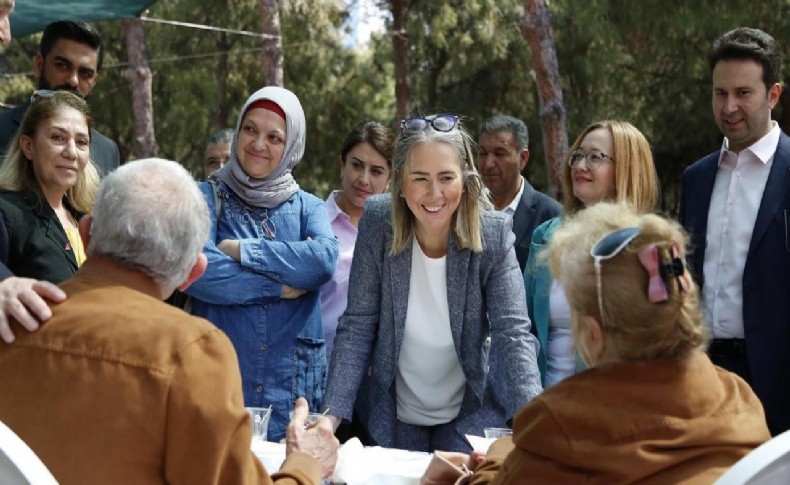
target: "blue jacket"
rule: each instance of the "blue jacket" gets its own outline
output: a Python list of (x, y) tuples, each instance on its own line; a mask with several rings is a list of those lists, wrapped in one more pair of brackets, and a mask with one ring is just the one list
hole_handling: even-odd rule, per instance
[[(521, 275), (513, 247), (514, 238), (509, 220), (499, 213), (488, 212), (483, 215), (483, 252), (457, 249), (451, 237), (446, 255), (448, 300), (451, 328), (457, 354), (467, 382), (459, 414), (453, 421), (459, 434), (481, 435), (484, 427), (501, 426), (542, 390), (536, 361), (537, 343), (529, 328)], [(339, 323), (330, 369), (325, 404), (333, 415), (350, 420), (355, 406), (368, 433), (380, 446), (392, 446), (397, 415), (395, 391), (395, 378), (406, 318), (412, 252), (410, 246), (395, 256), (389, 254), (392, 234), (390, 197), (386, 195), (369, 197), (361, 222), (351, 269), (348, 306)]]
[[(269, 431), (269, 440), (280, 440), (289, 421), (288, 414), (298, 396), (306, 397), (311, 409), (320, 410), (325, 386), (326, 361), (318, 288), (332, 277), (338, 252), (338, 244), (332, 232), (322, 200), (301, 190), (290, 199), (274, 209), (250, 208), (221, 182), (217, 189), (221, 207), (219, 222), (216, 217), (217, 211), (210, 183), (204, 182), (199, 186), (208, 204), (212, 222), (208, 240), (204, 248), (209, 263), (205, 274), (185, 291), (192, 298), (191, 313), (206, 318), (224, 331), (233, 343), (240, 363), (245, 405), (259, 407), (274, 406)], [(225, 239), (241, 239), (241, 263), (220, 252), (215, 244)], [(283, 284), (309, 292), (296, 299), (280, 299)], [(262, 225), (268, 216), (267, 226), (274, 229), (275, 239), (269, 239)]]
[(546, 246), (561, 223), (561, 219), (557, 217), (544, 222), (536, 228), (532, 236), (531, 249), (523, 276), (529, 317), (533, 325), (533, 329), (537, 336), (540, 346), (538, 362), (542, 382), (545, 386), (545, 379), (547, 360), (546, 352), (548, 340), (549, 313), (549, 298), (552, 281), (552, 276), (547, 265), (538, 262), (539, 255)]

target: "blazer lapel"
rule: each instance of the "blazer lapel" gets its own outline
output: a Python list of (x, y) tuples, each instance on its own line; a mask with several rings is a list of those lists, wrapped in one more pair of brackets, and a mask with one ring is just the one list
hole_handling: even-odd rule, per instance
[(58, 246), (65, 256), (69, 263), (73, 271), (77, 271), (78, 267), (74, 252), (68, 239), (58, 220), (49, 218), (46, 222), (47, 226), (47, 237), (57, 246)]
[[(412, 246), (410, 243), (404, 250), (393, 256), (388, 256), (390, 260), (390, 274), (392, 289), (393, 317), (395, 336), (395, 351), (394, 355), (399, 355), (400, 348), (404, 335), (406, 312), (408, 304), (411, 271), (412, 253)], [(384, 246), (388, 248), (391, 246), (392, 235), (388, 234), (388, 243)]]
[(534, 193), (534, 189), (524, 178), (524, 190), (520, 201), (513, 216), (513, 232), (516, 237), (516, 241), (521, 241), (527, 228), (528, 230), (529, 223), (534, 217), (535, 208), (533, 199)]
[(471, 254), (471, 250), (457, 250), (454, 238), (451, 236), (448, 246), (446, 262), (446, 279), (448, 306), (451, 330), (457, 355), (461, 357), (461, 345), (463, 328), (465, 304), (466, 299), (465, 297), (467, 285), (468, 270)]
[(695, 272), (702, 278), (702, 270), (706, 245), (707, 225), (711, 198), (716, 176), (718, 165), (719, 152), (710, 155), (701, 168), (700, 178), (699, 183), (695, 184), (694, 189), (694, 194), (689, 198), (690, 210), (693, 214), (692, 219), (694, 227), (691, 235), (692, 239), (692, 244), (695, 249), (693, 253), (693, 267)]
[(781, 208), (787, 194), (788, 187), (790, 187), (790, 138), (782, 133), (779, 144), (777, 148), (766, 184), (754, 227), (747, 257), (747, 261), (752, 255), (778, 210)]
[(45, 201), (35, 201), (28, 199), (34, 205), (36, 214), (47, 228), (46, 232), (46, 236), (64, 255), (68, 261), (73, 271), (76, 272), (78, 267), (75, 255), (67, 236), (51, 207)]

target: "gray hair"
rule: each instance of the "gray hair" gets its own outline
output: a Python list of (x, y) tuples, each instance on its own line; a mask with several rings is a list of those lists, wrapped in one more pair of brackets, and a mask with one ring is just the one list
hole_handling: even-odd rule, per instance
[(87, 251), (88, 256), (98, 255), (107, 257), (127, 267), (138, 270), (154, 279), (164, 291), (172, 291), (186, 280), (208, 238), (210, 223), (207, 204), (192, 176), (177, 162), (154, 158), (129, 162), (108, 175), (100, 186), (94, 208), (90, 242)]
[(508, 132), (512, 134), (518, 151), (528, 148), (529, 139), (527, 127), (523, 121), (512, 116), (504, 115), (497, 115), (485, 120), (482, 125), (480, 131), (480, 135), (487, 134), (493, 134), (503, 132)]
[(393, 157), (393, 168), (395, 172), (390, 188), (392, 196), (393, 240), (390, 250), (391, 254), (397, 254), (411, 244), (414, 232), (415, 218), (403, 198), (399, 196), (403, 190), (404, 168), (414, 147), (423, 143), (434, 142), (445, 143), (454, 149), (458, 156), (464, 187), (460, 203), (453, 217), (452, 232), (455, 236), (456, 246), (460, 249), (469, 249), (476, 252), (482, 251), (481, 211), (493, 209), (488, 193), (477, 171), (471, 148), (474, 142), (460, 124), (449, 132), (436, 131), (430, 125), (423, 130), (403, 130), (396, 141)]
[(215, 131), (208, 135), (206, 141), (206, 145), (209, 145), (223, 143), (232, 143), (233, 140), (234, 130), (230, 128), (226, 128)]

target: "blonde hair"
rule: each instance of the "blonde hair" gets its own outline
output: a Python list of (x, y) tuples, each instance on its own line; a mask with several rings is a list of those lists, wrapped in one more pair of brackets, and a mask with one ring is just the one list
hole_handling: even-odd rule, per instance
[(458, 156), (459, 167), (462, 174), (464, 187), (459, 205), (453, 216), (451, 226), (457, 248), (479, 252), (483, 250), (482, 237), (482, 212), (493, 208), (487, 190), (484, 186), (476, 168), (471, 147), (472, 140), (468, 133), (461, 127), (459, 122), (456, 128), (448, 132), (435, 131), (431, 125), (422, 130), (403, 130), (395, 143), (393, 162), (394, 175), (390, 187), (392, 203), (392, 216), (393, 238), (390, 254), (398, 254), (411, 244), (414, 236), (415, 217), (401, 195), (405, 174), (405, 168), (410, 159), (412, 149), (419, 144), (428, 143), (444, 143), (453, 148)]
[(570, 148), (563, 167), (562, 189), (563, 193), (563, 209), (566, 214), (572, 214), (584, 208), (584, 203), (573, 195), (572, 170), (568, 163), (574, 152), (578, 149), (587, 134), (598, 129), (606, 129), (612, 138), (613, 153), (608, 154), (614, 159), (615, 193), (611, 195), (613, 201), (630, 203), (638, 212), (651, 212), (657, 208), (660, 195), (659, 183), (650, 146), (646, 138), (638, 129), (628, 122), (613, 120), (603, 120), (591, 124), (582, 131)]
[[(41, 125), (52, 118), (60, 111), (67, 108), (74, 109), (83, 116), (90, 132), (92, 121), (87, 103), (81, 97), (66, 91), (56, 91), (49, 97), (37, 97), (26, 111), (20, 127), (10, 144), (4, 160), (0, 168), (0, 189), (12, 191), (28, 190), (41, 195), (40, 185), (34, 173), (32, 161), (23, 154), (20, 141), (22, 136), (35, 137), (36, 132)], [(99, 174), (93, 162), (89, 160), (84, 169), (78, 173), (78, 178), (74, 186), (68, 189), (65, 195), (66, 200), (73, 209), (80, 213), (86, 214), (91, 212), (95, 201), (96, 193), (100, 180)]]
[[(688, 283), (688, 291), (683, 291), (677, 276), (664, 279), (669, 297), (665, 302), (650, 303), (647, 293), (649, 274), (638, 258), (638, 252), (654, 244), (663, 262), (670, 259), (669, 250), (677, 243), (680, 248), (678, 259), (685, 261), (686, 234), (678, 223), (653, 214), (640, 214), (626, 203), (603, 203), (596, 204), (569, 217), (554, 235), (546, 252), (552, 274), (563, 286), (574, 316), (572, 325), (575, 338), (578, 342), (578, 316), (591, 316), (597, 319), (603, 327), (607, 346), (620, 360), (647, 360), (668, 357), (679, 357), (707, 343), (707, 331), (700, 308), (698, 290), (686, 268), (683, 269)], [(594, 263), (590, 250), (600, 238), (612, 231), (628, 227), (639, 227), (640, 233), (618, 255), (601, 262), (601, 290), (604, 318), (600, 315)]]

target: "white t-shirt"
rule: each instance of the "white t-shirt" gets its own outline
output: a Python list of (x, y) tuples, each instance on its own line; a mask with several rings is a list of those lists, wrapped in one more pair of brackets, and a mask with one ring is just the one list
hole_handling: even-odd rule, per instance
[(423, 426), (431, 426), (449, 422), (458, 415), (463, 397), (466, 381), (457, 354), (451, 332), (447, 294), (446, 257), (432, 259), (426, 256), (415, 238), (413, 246), (409, 293), (404, 332), (395, 379), (398, 419), (404, 423)]

